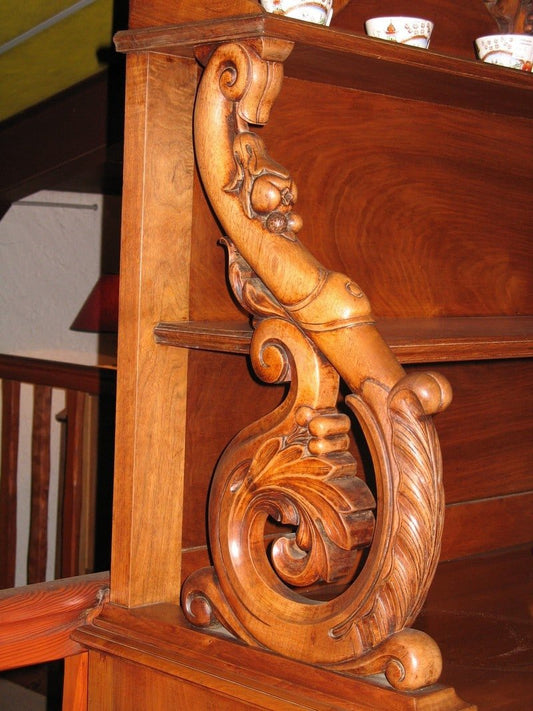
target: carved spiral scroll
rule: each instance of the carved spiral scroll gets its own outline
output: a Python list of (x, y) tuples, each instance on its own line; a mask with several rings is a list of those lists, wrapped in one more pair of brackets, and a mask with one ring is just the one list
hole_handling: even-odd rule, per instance
[[(195, 115), (195, 136), (198, 165), (210, 200), (228, 236), (229, 276), (235, 295), (256, 320), (250, 359), (256, 372), (265, 382), (290, 382), (289, 394), (278, 408), (237, 435), (222, 456), (214, 476), (209, 506), (209, 536), (213, 567), (198, 570), (186, 580), (182, 593), (182, 604), (189, 621), (204, 628), (218, 623), (251, 645), (263, 647), (300, 660), (361, 674), (383, 673), (397, 689), (416, 689), (437, 681), (441, 671), (440, 651), (428, 635), (409, 629), (425, 598), (438, 561), (443, 519), (443, 498), (440, 451), (431, 415), (445, 408), (452, 397), (447, 380), (432, 372), (406, 375), (377, 331), (366, 296), (349, 277), (328, 271), (307, 251), (296, 236), (303, 223), (293, 210), (298, 191), (288, 171), (269, 157), (261, 138), (250, 130), (250, 124), (264, 122), (282, 83), (281, 61), (291, 46), (265, 41), (220, 46), (209, 60), (199, 90)], [(349, 418), (337, 410), (339, 375), (352, 391), (346, 401), (360, 424), (369, 447), (375, 471), (377, 504), (364, 481), (349, 450)], [(304, 594), (309, 585), (338, 583), (342, 592), (324, 600)], [(266, 526), (272, 518), (285, 528), (269, 546)]]

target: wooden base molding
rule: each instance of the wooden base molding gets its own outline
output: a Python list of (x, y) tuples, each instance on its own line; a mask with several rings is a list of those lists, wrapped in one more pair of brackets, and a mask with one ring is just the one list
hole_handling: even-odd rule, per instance
[[(89, 647), (89, 673), (92, 678), (104, 678), (110, 675), (123, 676), (119, 687), (113, 685), (113, 691), (104, 684), (94, 685), (89, 698), (89, 709), (124, 711), (131, 708), (132, 692), (138, 708), (168, 708), (157, 703), (174, 695), (175, 702), (184, 704), (188, 711), (203, 711), (207, 708), (225, 709), (267, 709), (271, 711), (323, 711), (332, 710), (369, 711), (377, 708), (397, 711), (474, 711), (475, 707), (462, 701), (452, 688), (436, 685), (411, 694), (394, 691), (381, 676), (366, 680), (332, 672), (245, 646), (222, 636), (209, 635), (191, 629), (176, 606), (158, 605), (130, 611), (110, 604), (96, 620), (75, 632), (76, 642)], [(157, 684), (147, 688), (143, 682), (148, 671), (157, 675)]]

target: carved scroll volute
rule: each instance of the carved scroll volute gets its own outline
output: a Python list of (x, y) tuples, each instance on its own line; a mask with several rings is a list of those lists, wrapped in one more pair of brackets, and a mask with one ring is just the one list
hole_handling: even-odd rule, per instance
[[(282, 83), (282, 62), (292, 47), (279, 39), (222, 45), (210, 56), (198, 93), (195, 115), (195, 142), (198, 164), (207, 194), (227, 234), (230, 281), (239, 300), (257, 320), (250, 356), (256, 373), (267, 382), (291, 382), (288, 397), (277, 410), (243, 430), (228, 446), (215, 472), (209, 506), (209, 537), (214, 567), (198, 571), (186, 581), (182, 593), (184, 611), (193, 624), (208, 626), (217, 621), (243, 640), (304, 661), (364, 674), (383, 672), (398, 689), (416, 689), (436, 681), (440, 675), (441, 655), (432, 639), (409, 628), (425, 599), (438, 560), (443, 520), (443, 500), (440, 453), (431, 415), (444, 409), (452, 397), (447, 381), (434, 372), (406, 375), (377, 331), (366, 296), (349, 277), (326, 270), (295, 236), (303, 222), (294, 211), (297, 189), (288, 171), (269, 156), (260, 137), (249, 126), (265, 122)], [(375, 469), (377, 508), (349, 450), (349, 419), (336, 410), (339, 374), (352, 391), (347, 400), (366, 437)], [(320, 602), (297, 592), (317, 582), (340, 582), (345, 586), (342, 593)], [(265, 527), (268, 517), (290, 527), (266, 552)], [(358, 575), (362, 549), (368, 549), (366, 561)]]

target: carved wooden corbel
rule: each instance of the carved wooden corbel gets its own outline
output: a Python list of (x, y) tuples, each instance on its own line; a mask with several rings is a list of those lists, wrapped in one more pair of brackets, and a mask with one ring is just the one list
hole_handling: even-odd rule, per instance
[[(236, 296), (253, 317), (255, 329), (251, 349), (253, 370), (266, 382), (290, 382), (288, 396), (278, 408), (238, 434), (224, 452), (215, 473), (209, 503), (209, 537), (213, 566), (195, 572), (184, 582), (182, 604), (189, 621), (202, 627), (221, 625), (245, 642), (306, 662), (360, 674), (385, 673), (390, 683), (399, 690), (415, 690), (436, 682), (441, 672), (441, 655), (436, 643), (424, 633), (409, 628), (423, 604), (439, 558), (444, 506), (439, 445), (431, 415), (444, 409), (452, 398), (448, 382), (435, 372), (406, 375), (377, 330), (366, 295), (348, 276), (329, 271), (314, 258), (296, 236), (303, 222), (293, 210), (298, 191), (289, 172), (270, 157), (263, 142), (250, 126), (265, 123), (282, 83), (282, 63), (292, 46), (280, 40), (263, 40), (220, 45), (209, 59), (199, 88), (195, 113), (195, 146), (200, 173), (210, 200), (226, 233), (230, 280)], [(351, 390), (346, 402), (358, 420), (369, 446), (376, 478), (375, 498), (360, 475), (350, 449), (350, 419), (337, 409), (340, 377)], [(264, 529), (269, 517), (286, 527), (268, 547)], [(309, 585), (337, 583), (337, 593), (323, 598), (309, 594)]]
[(487, 8), (496, 21), (498, 25), (499, 32), (503, 33), (528, 34), (533, 34), (533, 2), (530, 0), (484, 0)]

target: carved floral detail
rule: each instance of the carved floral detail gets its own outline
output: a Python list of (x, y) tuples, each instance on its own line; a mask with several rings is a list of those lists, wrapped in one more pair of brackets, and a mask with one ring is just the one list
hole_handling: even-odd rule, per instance
[(235, 192), (239, 197), (245, 214), (251, 219), (260, 219), (269, 232), (282, 235), (288, 239), (294, 239), (294, 235), (302, 226), (301, 218), (291, 211), (297, 196), (296, 187), (289, 173), (269, 156), (262, 140), (255, 134), (247, 131), (236, 134), (233, 145), (233, 152), (235, 163), (235, 174), (225, 189), (228, 193)]

